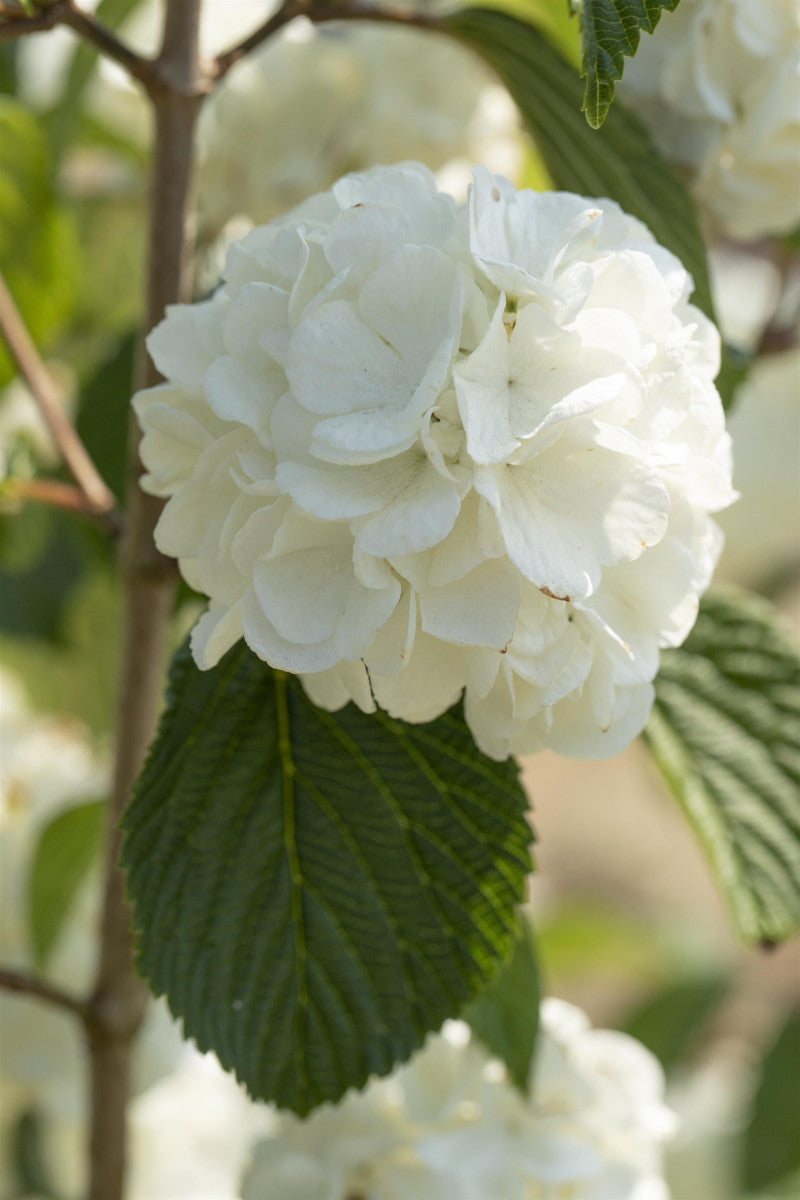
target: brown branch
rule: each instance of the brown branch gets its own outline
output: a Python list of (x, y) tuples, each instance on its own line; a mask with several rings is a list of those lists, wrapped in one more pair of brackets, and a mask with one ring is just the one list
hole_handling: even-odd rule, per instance
[[(161, 695), (168, 623), (171, 614), (175, 577), (174, 564), (157, 553), (152, 534), (163, 503), (139, 490), (138, 429), (132, 439), (127, 526), (120, 559), (124, 591), (123, 640), (117, 721), (117, 746), (106, 846), (105, 879), (98, 968), (91, 1004), (97, 1022), (88, 1028), (91, 1078), (90, 1200), (120, 1200), (123, 1192), (126, 1111), (130, 1087), (131, 1050), (145, 1010), (146, 989), (134, 970), (131, 915), (118, 862), (121, 843), (120, 820), (152, 734)], [(188, 199), (192, 165), (194, 129), (205, 85), (199, 58), (199, 0), (167, 0), (165, 27), (158, 67), (169, 87), (151, 93), (155, 122), (155, 145), (151, 180), (145, 333), (160, 320), (167, 304), (189, 298)], [(141, 342), (137, 385), (144, 388), (160, 379)]]
[(46, 982), (28, 974), (12, 969), (0, 967), (0, 987), (18, 993), (40, 999), (70, 1012), (85, 1022), (89, 1019), (89, 1008), (83, 1001)]
[(88, 502), (84, 492), (78, 486), (47, 478), (16, 478), (12, 477), (0, 482), (0, 498), (7, 497), (13, 500), (34, 501), (82, 514), (101, 521), (115, 537), (121, 532), (121, 520), (118, 511), (99, 512)]
[(284, 0), (283, 5), (267, 20), (245, 39), (218, 55), (213, 63), (212, 74), (215, 82), (220, 80), (239, 61), (262, 44), (282, 28), (299, 16), (304, 16), (313, 23), (323, 23), (331, 21), (366, 20), (404, 25), (432, 30), (442, 30), (442, 22), (436, 18), (423, 13), (366, 4), (318, 0)]
[(53, 383), (0, 272), (0, 330), (19, 369), (27, 384), (56, 445), (85, 498), (87, 509), (97, 514), (113, 514), (116, 507), (115, 498), (104, 482), (79, 436), (65, 413)]

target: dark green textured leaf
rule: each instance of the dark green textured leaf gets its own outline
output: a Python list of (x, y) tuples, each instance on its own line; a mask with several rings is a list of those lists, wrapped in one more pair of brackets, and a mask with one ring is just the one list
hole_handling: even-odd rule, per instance
[[(794, 1175), (796, 1182), (800, 1182), (800, 1137), (797, 1130), (800, 1117), (800, 1009), (791, 1014), (765, 1058), (762, 1067), (762, 1074), (744, 1139), (743, 1185), (745, 1190), (766, 1189), (779, 1185), (785, 1176)], [(796, 1191), (787, 1191), (785, 1195), (797, 1195)]]
[(477, 1035), (492, 1053), (503, 1061), (513, 1082), (524, 1094), (528, 1095), (529, 1074), (535, 1048), (539, 1014), (539, 982), (533, 934), (527, 922), (521, 919), (518, 940), (509, 963), (495, 977), (484, 992), (468, 1006), (463, 1015)]
[(780, 941), (800, 928), (800, 657), (767, 601), (731, 589), (719, 590), (704, 597), (696, 627), (681, 649), (664, 652), (656, 687), (656, 703), (645, 735), (652, 752), (705, 847), (727, 897), (742, 936), (749, 941)]
[(696, 283), (693, 302), (713, 319), (713, 311), (704, 244), (691, 198), (675, 170), (655, 151), (643, 127), (631, 112), (615, 105), (601, 131), (589, 129), (579, 110), (581, 82), (577, 72), (534, 27), (507, 14), (489, 9), (476, 8), (455, 12), (445, 20), (448, 28), (486, 60), (506, 85), (537, 145), (555, 187), (592, 197), (608, 197), (618, 202), (624, 210), (642, 220), (660, 243), (677, 255)]
[(58, 814), (44, 829), (37, 845), (29, 881), (29, 913), (31, 934), (37, 963), (40, 968), (44, 966), (79, 887), (98, 855), (101, 840), (105, 803), (96, 800), (74, 806)]
[(692, 980), (669, 985), (651, 997), (629, 1016), (622, 1027), (624, 1031), (641, 1042), (658, 1057), (665, 1069), (674, 1067), (689, 1055), (702, 1028), (715, 1011), (727, 992), (728, 982), (726, 978), (714, 977), (709, 979)]
[(515, 911), (530, 866), (525, 798), (512, 763), (496, 764), (479, 753), (461, 716), (455, 710), (425, 726), (408, 726), (379, 712), (369, 717), (351, 706), (333, 715), (313, 707), (296, 678), (273, 671), (240, 642), (212, 672), (198, 672), (185, 645), (173, 661), (166, 712), (125, 820), (127, 834), (123, 854), (138, 932), (140, 967), (202, 1049), (213, 1049), (254, 1095), (302, 1113), (404, 1060), (446, 1017), (457, 1015), (510, 954), (516, 931)]
[(572, 8), (579, 14), (582, 45), (582, 74), (586, 80), (583, 105), (587, 120), (593, 128), (601, 127), (613, 100), (616, 82), (622, 77), (625, 56), (633, 56), (637, 49), (642, 31), (653, 32), (664, 10), (673, 11), (679, 0), (572, 0)]

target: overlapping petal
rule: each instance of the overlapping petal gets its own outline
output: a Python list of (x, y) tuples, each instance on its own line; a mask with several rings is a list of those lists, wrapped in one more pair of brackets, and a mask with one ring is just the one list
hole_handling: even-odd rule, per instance
[(272, 666), (299, 673), (315, 702), (333, 709), (349, 701), (418, 723), (435, 717), (465, 693), (465, 714), (481, 747), (496, 758), (549, 746), (566, 753), (602, 757), (621, 749), (643, 726), (649, 711), (659, 649), (685, 638), (720, 549), (711, 513), (731, 500), (729, 444), (713, 379), (720, 355), (716, 330), (686, 301), (692, 284), (679, 262), (614, 204), (570, 195), (517, 192), (508, 181), (478, 169), (468, 211), (438, 192), (431, 173), (414, 163), (356, 174), (230, 248), (221, 290), (204, 305), (172, 309), (150, 342), (168, 382), (137, 396), (148, 490), (169, 499), (156, 534), (162, 551), (176, 556), (188, 581), (210, 599), (192, 638), (198, 665), (209, 668), (240, 635)]

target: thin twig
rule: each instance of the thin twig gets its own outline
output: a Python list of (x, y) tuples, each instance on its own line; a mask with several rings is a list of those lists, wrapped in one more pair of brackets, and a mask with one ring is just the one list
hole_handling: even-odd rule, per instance
[(89, 503), (82, 489), (74, 485), (56, 480), (45, 478), (19, 478), (11, 477), (0, 482), (0, 499), (5, 498), (15, 500), (39, 502), (73, 512), (79, 513), (99, 521), (115, 536), (121, 532), (121, 520), (118, 511), (100, 512)]
[(28, 386), (36, 403), (65, 462), (85, 497), (87, 509), (98, 514), (113, 514), (116, 507), (115, 498), (104, 482), (83, 443), (64, 411), (53, 383), (0, 272), (0, 330), (18, 367)]
[(73, 30), (84, 40), (92, 44), (104, 56), (116, 62), (149, 90), (163, 85), (155, 62), (137, 53), (124, 43), (106, 26), (78, 7), (70, 0), (64, 0), (62, 22)]
[(91, 1018), (88, 1006), (81, 1000), (46, 982), (26, 973), (0, 966), (0, 988), (34, 997), (71, 1012), (85, 1022)]
[[(5, 3), (0, 8), (0, 43), (28, 35), (49, 30), (58, 25), (66, 25), (105, 56), (116, 62), (150, 91), (162, 88), (164, 84), (155, 61), (138, 54), (118, 38), (107, 26), (77, 6), (73, 0), (57, 0), (48, 7), (29, 16), (16, 15), (23, 11), (16, 5), (13, 10)], [(11, 10), (14, 14), (13, 18), (8, 15)]]
[(284, 0), (283, 5), (267, 20), (242, 41), (219, 54), (214, 60), (212, 74), (216, 83), (241, 59), (257, 48), (282, 28), (298, 17), (303, 16), (315, 24), (333, 21), (364, 20), (397, 24), (434, 30), (442, 28), (441, 20), (423, 13), (359, 3), (338, 3), (334, 0)]

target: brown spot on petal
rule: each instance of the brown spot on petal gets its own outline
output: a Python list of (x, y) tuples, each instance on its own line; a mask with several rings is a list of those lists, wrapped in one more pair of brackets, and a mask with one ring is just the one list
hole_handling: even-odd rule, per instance
[(501, 198), (501, 195), (499, 190), (495, 185), (491, 191), (492, 198), (495, 202), (499, 202)]
[(567, 602), (571, 600), (570, 595), (560, 596), (555, 593), (546, 586), (540, 586), (539, 590), (544, 594), (550, 598)]

